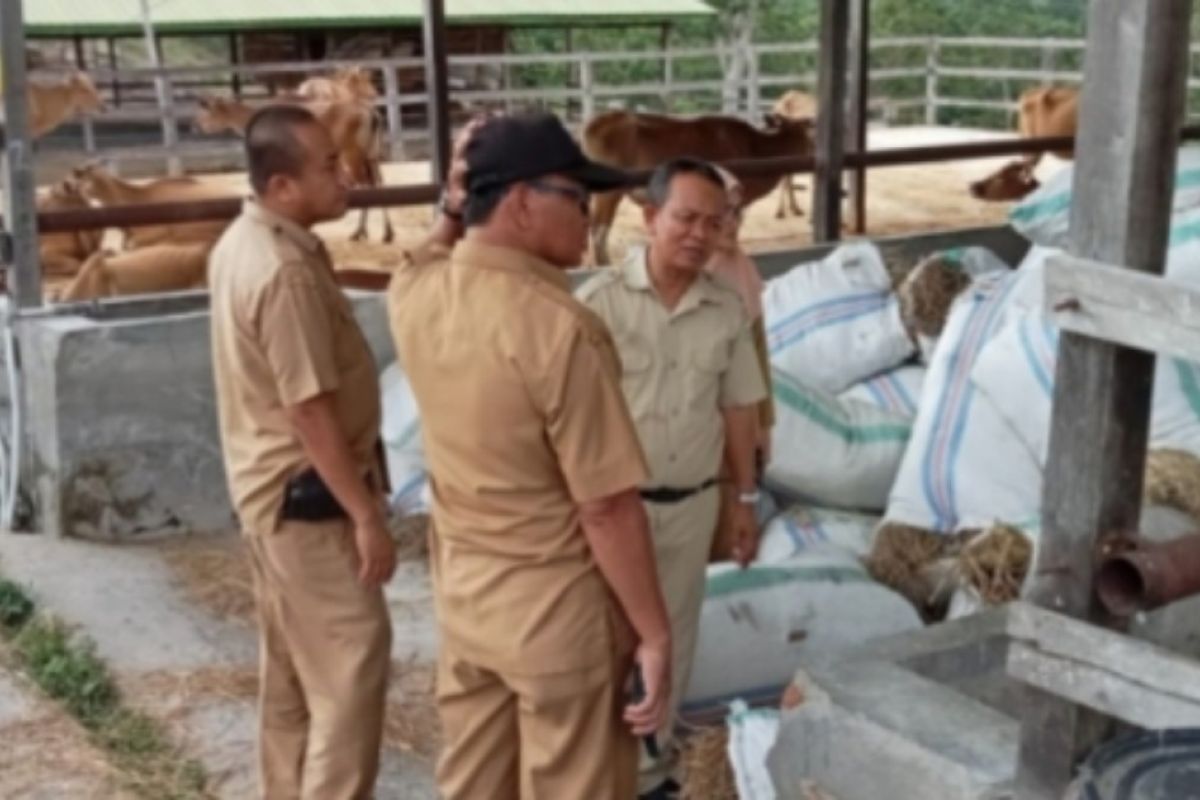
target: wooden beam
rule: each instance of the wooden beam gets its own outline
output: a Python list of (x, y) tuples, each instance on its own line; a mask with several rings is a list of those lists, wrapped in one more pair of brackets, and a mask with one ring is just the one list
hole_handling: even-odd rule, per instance
[(424, 0), (424, 49), (426, 83), (428, 95), (428, 119), (432, 151), (431, 156), (431, 180), (437, 184), (445, 180), (450, 165), (451, 147), (449, 114), (448, 63), (444, 0)]
[(1200, 289), (1138, 271), (1065, 255), (1055, 255), (1047, 261), (1045, 277), (1045, 309), (1051, 320), (1063, 330), (1149, 352), (1170, 355), (1192, 361), (1200, 361)]
[(849, 20), (848, 5), (842, 0), (821, 0), (818, 78), (818, 114), (816, 144), (816, 167), (813, 183), (812, 221), (814, 242), (837, 241), (841, 234), (842, 175), (844, 147), (847, 51)]
[[(870, 72), (870, 0), (854, 0), (851, 12), (852, 77), (850, 88), (850, 132), (848, 150), (865, 153), (867, 147), (867, 136)], [(851, 195), (853, 210), (853, 232), (862, 235), (866, 230), (866, 209), (867, 171), (864, 165), (858, 165), (852, 172)]]
[(1200, 664), (1156, 645), (1097, 627), (1021, 602), (1009, 608), (1008, 631), (1011, 640), (1007, 665), (1009, 675), (1046, 693), (1092, 708), (1126, 722), (1152, 730), (1200, 726)]
[[(1089, 35), (1072, 197), (1070, 253), (1154, 274), (1161, 273), (1167, 249), (1177, 147), (1185, 97), (1191, 0), (1163, 0), (1153, 3), (1129, 3), (1122, 0), (1094, 0), (1089, 6)], [(1049, 452), (1043, 498), (1043, 529), (1030, 597), (1037, 604), (1092, 622), (1104, 621), (1093, 591), (1094, 560), (1102, 535), (1136, 529), (1139, 516), (1155, 356), (1068, 332), (1060, 338)], [(1016, 790), (1019, 800), (1059, 800), (1069, 784), (1078, 755), (1089, 746), (1086, 715), (1074, 703), (1035, 691), (1024, 711)]]
[[(22, 3), (0, 3), (0, 65), (3, 77), (3, 106), (5, 114), (4, 144), (2, 169), (4, 190), (2, 201), (4, 213), (6, 247), (0, 247), (0, 256), (9, 268), (8, 292), (18, 308), (38, 307), (43, 303), (35, 196), (34, 161), (28, 114), (24, 16)], [(18, 469), (21, 465), (9, 464), (9, 469)]]

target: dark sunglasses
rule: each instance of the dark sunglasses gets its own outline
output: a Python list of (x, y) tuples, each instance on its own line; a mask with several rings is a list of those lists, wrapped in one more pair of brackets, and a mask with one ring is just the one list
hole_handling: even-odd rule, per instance
[(589, 213), (590, 203), (590, 194), (587, 190), (580, 187), (560, 185), (537, 180), (527, 182), (528, 186), (536, 191), (554, 194), (573, 200), (577, 203), (580, 210), (586, 217)]

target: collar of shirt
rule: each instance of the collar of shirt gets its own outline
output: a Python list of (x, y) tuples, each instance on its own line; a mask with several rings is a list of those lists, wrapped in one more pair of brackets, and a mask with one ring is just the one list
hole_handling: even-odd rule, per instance
[(251, 219), (285, 236), (310, 254), (323, 258), (327, 258), (327, 252), (320, 238), (310, 231), (304, 228), (293, 221), (271, 211), (263, 206), (255, 198), (247, 198), (244, 204), (243, 213)]
[(462, 240), (456, 244), (451, 257), (452, 261), (469, 265), (476, 268), (491, 269), (517, 273), (529, 274), (566, 292), (570, 292), (570, 282), (565, 272), (531, 254), (511, 248), (467, 240)]
[[(718, 304), (722, 303), (721, 292), (706, 272), (700, 272), (695, 278), (674, 309), (670, 310), (669, 316), (673, 318), (689, 313), (706, 303)], [(649, 275), (649, 263), (650, 247), (632, 248), (622, 268), (622, 280), (629, 289), (651, 293), (657, 302), (662, 302)]]

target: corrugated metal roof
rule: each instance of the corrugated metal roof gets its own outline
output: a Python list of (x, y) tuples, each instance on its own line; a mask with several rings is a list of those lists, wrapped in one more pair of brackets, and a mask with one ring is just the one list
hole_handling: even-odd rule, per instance
[[(419, 24), (422, 18), (422, 0), (151, 0), (152, 16), (157, 30), (163, 33), (212, 31), (313, 28), (358, 28)], [(447, 21), (451, 24), (481, 23), (582, 25), (597, 21), (658, 20), (713, 14), (713, 9), (701, 0), (446, 0)], [(137, 34), (141, 29), (139, 0), (23, 0), (29, 37)]]

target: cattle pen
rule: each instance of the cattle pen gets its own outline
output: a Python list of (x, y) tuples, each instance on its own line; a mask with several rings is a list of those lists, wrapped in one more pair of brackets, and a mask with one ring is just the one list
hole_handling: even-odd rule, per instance
[[(850, 788), (876, 771), (933, 765), (905, 784), (912, 798), (947, 797), (934, 761), (922, 761), (896, 743), (933, 750), (940, 741), (965, 776), (987, 773), (988, 790), (961, 797), (1061, 800), (1099, 731), (1122, 725), (1149, 731), (1200, 727), (1200, 662), (1127, 636), (1129, 614), (1116, 614), (1096, 590), (1100, 568), (1111, 569), (1112, 556), (1144, 547), (1137, 537), (1155, 353), (1200, 361), (1200, 294), (1163, 278), (1178, 145), (1200, 136), (1200, 126), (1186, 126), (1192, 0), (1132, 4), (1114, 0), (1092, 1), (1085, 64), (1079, 136), (868, 149), (869, 0), (822, 0), (821, 37), (814, 49), (819, 106), (815, 155), (728, 163), (736, 174), (812, 173), (811, 257), (822, 255), (843, 235), (843, 177), (852, 176), (851, 206), (857, 226), (865, 225), (866, 177), (871, 169), (1076, 149), (1069, 252), (1052, 261), (1046, 275), (1046, 311), (1064, 332), (1059, 347), (1040, 546), (1025, 599), (999, 610), (919, 631), (862, 649), (848, 671), (889, 676), (880, 687), (914, 687), (921, 711), (899, 703), (877, 713), (890, 738), (878, 749), (818, 759), (784, 717), (773, 770), (778, 785), (795, 786), (813, 770)], [(3, 255), (10, 293), (3, 337), (9, 418), (0, 523), (92, 538), (135, 539), (143, 531), (168, 527), (216, 528), (229, 523), (212, 417), (207, 341), (206, 297), (197, 292), (78, 304), (46, 304), (36, 244), (40, 233), (233, 218), (241, 208), (238, 197), (36, 213), (33, 150), (26, 134), (24, 24), (21, 2), (0, 4), (5, 113)], [(423, 59), (369, 64), (387, 75), (403, 66), (424, 68), (429, 91), (403, 97), (393, 84), (381, 102), (392, 123), (393, 149), (406, 147), (402, 103), (423, 103), (429, 134), (429, 178), (415, 184), (354, 190), (351, 205), (358, 208), (427, 205), (437, 198), (447, 169), (452, 121), (444, 0), (423, 0)], [(980, 678), (1002, 687), (1012, 731), (965, 726), (931, 741), (928, 728), (902, 720), (943, 704), (957, 709)], [(377, 294), (352, 293), (355, 310), (382, 367), (390, 351), (385, 315)], [(951, 244), (989, 240), (999, 252), (1014, 247), (1011, 234), (995, 229), (941, 237)], [(768, 278), (802, 259), (793, 252), (757, 258)], [(975, 735), (1015, 746), (996, 755), (968, 741)], [(924, 113), (949, 105), (938, 101), (936, 69)], [(567, 55), (586, 89), (589, 60)], [(224, 69), (243, 76), (297, 65)], [(595, 95), (572, 89), (569, 98), (585, 108)], [(832, 701), (857, 712), (850, 689)], [(1050, 56), (1040, 72), (1062, 78)], [(517, 102), (524, 96), (512, 89), (498, 98)], [(919, 40), (936, 55), (946, 44)], [(1182, 581), (1200, 590), (1200, 575)], [(89, 418), (88, 431), (71, 420)]]

